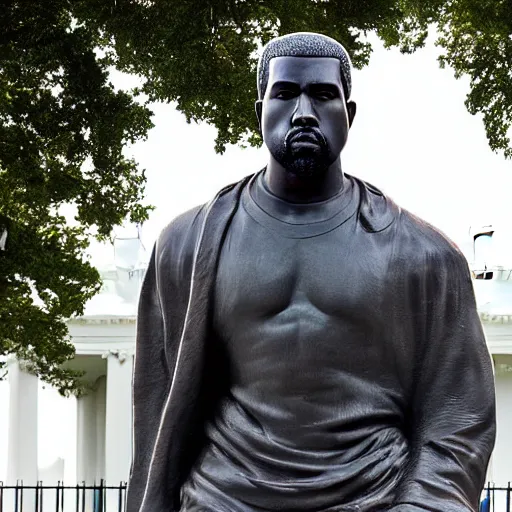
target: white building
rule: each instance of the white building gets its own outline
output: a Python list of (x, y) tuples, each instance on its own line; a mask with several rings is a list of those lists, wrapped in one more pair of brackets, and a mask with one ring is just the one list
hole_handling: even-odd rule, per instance
[(488, 474), (489, 482), (495, 482), (497, 486), (505, 486), (512, 478), (512, 440), (510, 436), (512, 432), (512, 229), (508, 226), (500, 226), (495, 224), (480, 227), (470, 231), (474, 254), (468, 256), (474, 279), (474, 285), (478, 308), (494, 364), (497, 407), (497, 439)]
[[(116, 238), (115, 246), (116, 252), (115, 264), (101, 270), (105, 288), (87, 306), (84, 317), (69, 320), (69, 327), (76, 349), (76, 358), (69, 364), (74, 368), (85, 370), (89, 392), (77, 401), (77, 481), (96, 482), (104, 478), (111, 486), (127, 480), (131, 454), (131, 379), (135, 338), (136, 303), (145, 268), (141, 254), (140, 240), (136, 237)], [(486, 226), (470, 232), (470, 249), (467, 255), (473, 273), (477, 304), (494, 364), (496, 384), (498, 424), (496, 448), (489, 467), (488, 480), (500, 486), (512, 480), (512, 323), (512, 231)], [(15, 362), (9, 369), (10, 392), (8, 474), (8, 483), (21, 479), (26, 483), (42, 479), (37, 460), (37, 399), (38, 379), (24, 373)], [(58, 480), (60, 468), (54, 470), (54, 480)]]
[[(117, 236), (114, 242), (115, 256), (110, 264), (100, 269), (103, 285), (102, 291), (87, 304), (83, 316), (68, 321), (69, 330), (76, 349), (76, 357), (67, 364), (71, 368), (85, 371), (83, 382), (87, 390), (83, 397), (77, 398), (76, 423), (76, 481), (90, 484), (99, 483), (102, 478), (111, 486), (127, 481), (131, 457), (131, 384), (135, 343), (135, 324), (137, 300), (146, 266), (147, 255), (137, 234), (124, 237)], [(39, 383), (37, 378), (24, 372), (16, 361), (12, 361), (8, 368), (9, 391), (10, 395), (8, 444), (7, 483), (11, 485), (20, 480), (26, 485), (34, 485), (40, 479), (52, 485), (64, 480), (64, 467), (58, 462), (51, 468), (45, 470), (38, 464), (38, 403)]]

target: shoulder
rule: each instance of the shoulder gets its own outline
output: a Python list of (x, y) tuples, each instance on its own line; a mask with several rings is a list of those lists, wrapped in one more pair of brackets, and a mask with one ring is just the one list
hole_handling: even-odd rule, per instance
[(198, 231), (204, 216), (207, 206), (206, 202), (205, 204), (198, 205), (182, 213), (169, 222), (165, 228), (161, 232), (157, 241), (157, 247), (158, 253), (165, 250), (172, 246), (176, 246), (183, 242), (197, 231)]
[(420, 254), (429, 254), (435, 256), (450, 256), (456, 258), (460, 258), (466, 261), (462, 253), (454, 242), (444, 233), (436, 227), (405, 209), (402, 208), (400, 215), (400, 236), (402, 243), (406, 244)]
[(155, 271), (158, 278), (164, 281), (167, 285), (171, 282), (177, 282), (188, 274), (191, 269), (194, 255), (195, 241), (199, 230), (198, 225), (205, 209), (205, 205), (199, 205), (175, 217), (161, 232), (154, 245), (152, 258)]
[(361, 224), (366, 231), (370, 233), (377, 233), (385, 231), (395, 223), (400, 214), (400, 208), (388, 197), (383, 192), (373, 185), (356, 177), (347, 175), (348, 178), (351, 179), (358, 189), (359, 197), (358, 217)]
[(245, 185), (250, 177), (250, 176), (238, 182), (227, 186), (223, 188), (208, 202), (194, 207), (177, 216), (163, 229), (158, 238), (156, 244), (156, 251), (157, 257), (164, 258), (172, 254), (173, 259), (192, 254), (200, 237), (204, 222), (207, 216), (211, 217), (210, 210), (214, 204), (216, 210), (228, 211), (232, 206), (230, 199), (236, 202), (237, 191)]
[(457, 266), (465, 272), (469, 266), (466, 259), (455, 243), (440, 230), (424, 220), (398, 205), (375, 186), (358, 178), (353, 178), (359, 186), (361, 196), (360, 201), (359, 215), (361, 222), (367, 231), (375, 233), (386, 230), (392, 235), (394, 248), (395, 264), (398, 260), (403, 264), (411, 264), (417, 267), (443, 266), (447, 264)]
[(401, 209), (397, 232), (395, 255), (403, 262), (416, 267), (416, 271), (428, 274), (435, 274), (449, 280), (456, 277), (470, 280), (469, 264), (466, 258), (455, 243), (439, 229), (408, 211)]

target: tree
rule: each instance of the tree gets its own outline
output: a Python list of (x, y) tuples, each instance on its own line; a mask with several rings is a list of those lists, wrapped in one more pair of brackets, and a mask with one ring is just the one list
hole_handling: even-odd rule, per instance
[(508, 0), (460, 0), (450, 2), (446, 8), (440, 11), (438, 25), (441, 35), (437, 44), (445, 50), (440, 59), (442, 66), (448, 65), (454, 69), (456, 78), (466, 75), (470, 77), (470, 91), (465, 102), (470, 114), (482, 114), (487, 137), (492, 151), (503, 151), (506, 158), (512, 158), (512, 149), (510, 145), (510, 138), (507, 134), (512, 124), (512, 2)]
[[(115, 225), (120, 224), (128, 215), (132, 222), (142, 222), (148, 216), (148, 208), (141, 205), (144, 189), (144, 172), (122, 155), (123, 145), (145, 136), (151, 126), (150, 112), (126, 92), (114, 90), (108, 79), (107, 63), (97, 52), (104, 45), (98, 30), (75, 19), (67, 1), (35, 2), (5, 2), (0, 15), (0, 191), (0, 233), (5, 238), (0, 255), (0, 355), (15, 354), (34, 372), (66, 394), (79, 388), (78, 374), (60, 366), (75, 353), (68, 337), (65, 319), (83, 312), (85, 302), (100, 289), (99, 274), (84, 256), (91, 234), (105, 240)], [(74, 223), (67, 221), (62, 210), (63, 205), (74, 208), (76, 215)]]
[[(273, 36), (298, 31), (317, 31), (334, 37), (347, 47), (357, 68), (367, 65), (372, 50), (364, 35), (375, 31), (387, 47), (397, 46), (404, 52), (412, 52), (424, 45), (430, 27), (437, 31), (441, 65), (453, 67), (456, 76), (469, 75), (471, 88), (465, 105), (472, 114), (481, 114), (491, 149), (512, 157), (507, 131), (512, 123), (512, 3), (508, 0), (66, 0), (6, 0), (0, 13), (0, 220), (0, 354), (14, 353), (28, 361), (36, 373), (66, 393), (76, 388), (76, 376), (62, 369), (61, 363), (74, 354), (67, 337), (65, 318), (82, 313), (85, 302), (100, 288), (99, 275), (82, 255), (92, 234), (105, 240), (113, 227), (128, 216), (134, 223), (146, 220), (149, 209), (141, 205), (145, 181), (144, 172), (122, 154), (123, 145), (144, 137), (151, 125), (147, 102), (172, 100), (189, 121), (203, 121), (217, 127), (216, 151), (223, 152), (227, 144), (260, 144), (254, 113), (256, 51)], [(141, 77), (142, 87), (129, 91), (116, 91), (108, 80), (109, 66)], [(76, 222), (70, 225), (61, 213), (63, 204), (76, 207)], [(34, 292), (43, 302), (42, 308), (33, 301)]]

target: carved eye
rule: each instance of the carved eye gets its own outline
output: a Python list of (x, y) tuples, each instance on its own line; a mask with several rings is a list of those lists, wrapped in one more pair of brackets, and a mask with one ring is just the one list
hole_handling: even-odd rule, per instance
[(282, 89), (278, 91), (275, 96), (278, 99), (287, 100), (293, 98), (295, 94), (292, 90), (288, 89)]
[(328, 90), (319, 90), (316, 94), (315, 96), (319, 99), (325, 101), (335, 99), (336, 96), (332, 91)]

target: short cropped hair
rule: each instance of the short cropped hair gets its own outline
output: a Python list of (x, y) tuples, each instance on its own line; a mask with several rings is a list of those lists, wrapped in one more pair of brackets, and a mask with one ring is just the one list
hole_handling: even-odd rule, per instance
[(329, 57), (338, 59), (340, 62), (340, 70), (346, 101), (350, 98), (352, 85), (351, 72), (352, 66), (350, 58), (347, 52), (343, 46), (335, 40), (327, 36), (321, 34), (306, 32), (298, 32), (278, 37), (273, 39), (266, 44), (260, 57), (257, 70), (257, 82), (259, 99), (263, 99), (267, 87), (269, 76), (269, 64), (271, 59), (277, 57), (289, 56), (302, 57)]

